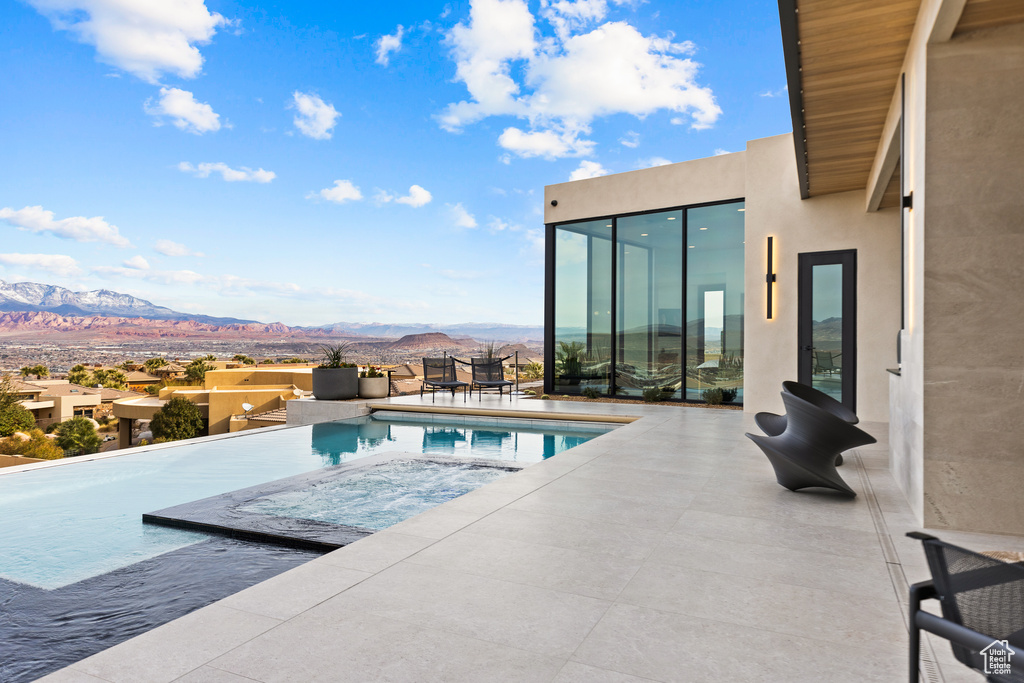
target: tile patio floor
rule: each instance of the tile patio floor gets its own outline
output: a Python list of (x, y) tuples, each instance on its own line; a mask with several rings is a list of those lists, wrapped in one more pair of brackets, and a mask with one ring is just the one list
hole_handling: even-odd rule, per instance
[[(903, 536), (917, 525), (887, 469), (886, 424), (864, 424), (880, 444), (849, 452), (840, 473), (858, 494), (854, 501), (824, 493), (792, 493), (777, 485), (768, 461), (742, 433), (755, 430), (752, 417), (737, 411), (633, 405), (516, 400), (511, 409), (637, 415), (642, 418), (585, 444), (42, 678), (45, 682), (187, 682), (191, 683), (345, 681), (786, 681), (906, 681), (906, 632), (904, 610), (907, 583), (928, 577), (920, 545)], [(943, 641), (926, 644), (931, 681), (981, 681), (951, 658)], [(951, 533), (936, 534), (974, 549), (1024, 550), (1024, 538)], [(487, 397), (479, 405), (508, 409), (509, 402)], [(436, 405), (463, 406), (463, 399), (438, 396)], [(395, 400), (423, 405), (418, 397)]]

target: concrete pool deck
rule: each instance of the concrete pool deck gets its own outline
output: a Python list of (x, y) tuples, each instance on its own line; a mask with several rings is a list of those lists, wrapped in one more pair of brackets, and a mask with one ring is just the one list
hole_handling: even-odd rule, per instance
[[(789, 492), (776, 483), (769, 462), (742, 433), (755, 430), (752, 416), (738, 411), (625, 404), (573, 403), (491, 397), (465, 402), (438, 394), (433, 405), (640, 417), (612, 432), (44, 677), (48, 683), (64, 682), (419, 681), (906, 681), (906, 587), (929, 576), (920, 544), (903, 535), (919, 528), (887, 468), (887, 424), (863, 424), (880, 443), (848, 452), (841, 474), (858, 495), (852, 500), (822, 492)], [(954, 660), (944, 640), (926, 641), (926, 680), (982, 680)], [(940, 538), (977, 550), (1024, 550), (1023, 538), (937, 531)], [(395, 404), (424, 405), (418, 396), (392, 399)]]

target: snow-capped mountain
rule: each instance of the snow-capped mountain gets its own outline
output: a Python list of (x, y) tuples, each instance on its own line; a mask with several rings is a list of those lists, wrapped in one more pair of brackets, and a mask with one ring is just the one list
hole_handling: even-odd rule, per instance
[(144, 318), (155, 320), (188, 320), (216, 324), (227, 324), (250, 323), (255, 321), (187, 314), (170, 309), (130, 295), (103, 289), (83, 292), (75, 292), (59, 286), (31, 282), (8, 283), (0, 280), (0, 311), (43, 311), (72, 316), (89, 315)]

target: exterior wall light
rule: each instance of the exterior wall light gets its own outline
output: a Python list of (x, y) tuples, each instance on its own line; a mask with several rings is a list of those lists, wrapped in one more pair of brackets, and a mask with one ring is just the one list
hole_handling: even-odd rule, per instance
[(773, 286), (776, 281), (776, 274), (774, 273), (773, 254), (773, 236), (767, 236), (767, 270), (766, 275), (767, 297), (767, 319), (771, 320), (773, 317)]
[(551, 200), (550, 204), (552, 207), (556, 207), (558, 203), (558, 201), (556, 200)]

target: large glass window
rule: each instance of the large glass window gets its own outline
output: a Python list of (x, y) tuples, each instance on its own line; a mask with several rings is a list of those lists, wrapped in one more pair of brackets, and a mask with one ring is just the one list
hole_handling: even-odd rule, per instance
[(744, 203), (732, 203), (601, 219), (554, 226), (553, 292), (549, 292), (549, 304), (554, 306), (554, 326), (545, 333), (555, 360), (547, 372), (546, 384), (554, 392), (580, 394), (591, 388), (603, 394), (664, 399), (704, 400), (707, 389), (721, 390), (724, 402), (742, 402), (743, 368), (744, 246)]
[(559, 393), (579, 393), (588, 385), (605, 394), (610, 388), (612, 329), (612, 223), (609, 219), (557, 226), (555, 233), (555, 311), (553, 389)]
[(617, 222), (618, 277), (617, 282), (617, 350), (615, 370), (615, 385), (619, 394), (638, 397), (652, 391), (660, 392), (660, 399), (682, 398), (682, 341), (681, 332), (682, 310), (682, 275), (683, 213), (679, 210), (619, 218)]
[(703, 400), (708, 389), (721, 389), (726, 402), (742, 402), (743, 370), (744, 240), (744, 203), (732, 203), (687, 209), (686, 290), (686, 399)]

